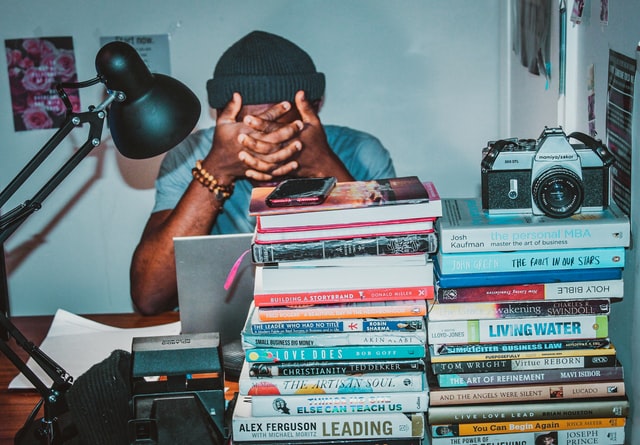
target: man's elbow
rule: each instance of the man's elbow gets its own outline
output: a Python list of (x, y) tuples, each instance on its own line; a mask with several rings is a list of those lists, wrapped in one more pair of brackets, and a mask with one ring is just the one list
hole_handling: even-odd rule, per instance
[(136, 311), (143, 315), (155, 315), (165, 311), (174, 309), (177, 305), (177, 296), (169, 295), (165, 292), (160, 292), (149, 289), (145, 289), (144, 286), (138, 286), (132, 281), (131, 288), (131, 299)]

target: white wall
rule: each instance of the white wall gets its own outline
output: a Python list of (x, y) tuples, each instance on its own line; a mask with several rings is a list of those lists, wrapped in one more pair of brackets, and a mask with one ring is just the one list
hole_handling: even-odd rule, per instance
[[(485, 142), (500, 135), (500, 2), (467, 0), (441, 1), (332, 0), (206, 1), (135, 0), (89, 1), (5, 0), (0, 22), (0, 39), (73, 35), (80, 81), (95, 77), (94, 62), (101, 36), (169, 33), (172, 75), (186, 83), (201, 99), (203, 111), (199, 126), (210, 126), (205, 87), (218, 56), (237, 39), (255, 28), (282, 34), (306, 49), (313, 57), (319, 70), (326, 73), (328, 86), (325, 106), (321, 114), (323, 122), (344, 124), (376, 134), (392, 152), (399, 175), (416, 175), (434, 181), (444, 196), (466, 196), (478, 193), (480, 149)], [(153, 203), (152, 183), (160, 160), (131, 161), (120, 156), (110, 143), (106, 128), (102, 143), (45, 202), (43, 209), (31, 217), (7, 242), (12, 314), (50, 314), (60, 306), (75, 313), (130, 312), (128, 273), (130, 257)], [(50, 130), (13, 132), (6, 65), (0, 63), (0, 157), (0, 187), (4, 187), (54, 132)], [(60, 156), (33, 176), (38, 186), (86, 136), (74, 134), (73, 141), (59, 147)], [(80, 90), (83, 109), (98, 102), (102, 87)], [(31, 197), (35, 187), (26, 187), (4, 211)]]

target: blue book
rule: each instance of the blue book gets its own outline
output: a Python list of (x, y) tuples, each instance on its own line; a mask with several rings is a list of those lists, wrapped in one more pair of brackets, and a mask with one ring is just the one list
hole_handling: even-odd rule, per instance
[(476, 273), (462, 274), (441, 274), (437, 257), (433, 259), (434, 270), (434, 274), (437, 285), (442, 288), (469, 287), (480, 286), (521, 284), (582, 281), (618, 279), (622, 278), (622, 267), (616, 267), (595, 269), (591, 268), (585, 269), (559, 269), (539, 271), (517, 272)]
[(538, 250), (523, 250), (496, 252), (446, 253), (438, 252), (437, 257), (441, 275), (505, 272), (517, 272), (563, 270), (593, 269), (619, 267), (624, 267), (625, 261), (625, 247), (606, 247), (599, 248), (556, 249)]
[(366, 345), (364, 346), (326, 347), (308, 348), (258, 348), (245, 350), (245, 360), (248, 362), (271, 363), (286, 361), (308, 361), (357, 360), (401, 359), (410, 358), (424, 358), (426, 354), (425, 345)]

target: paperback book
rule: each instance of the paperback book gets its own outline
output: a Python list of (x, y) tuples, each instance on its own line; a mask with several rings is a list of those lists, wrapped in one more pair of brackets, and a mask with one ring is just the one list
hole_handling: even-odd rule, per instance
[(485, 302), (489, 301), (499, 303), (525, 301), (560, 300), (585, 300), (607, 298), (611, 300), (622, 300), (624, 293), (624, 283), (622, 278), (613, 280), (595, 280), (572, 282), (558, 282), (504, 285), (500, 286), (484, 286), (448, 288), (436, 287), (435, 302), (440, 303), (462, 303)]
[(454, 437), (472, 436), (480, 434), (500, 434), (518, 432), (540, 432), (554, 430), (592, 429), (597, 428), (624, 427), (627, 423), (625, 417), (607, 417), (601, 418), (560, 419), (529, 421), (530, 420), (502, 422), (488, 422), (430, 425), (429, 429), (432, 437)]
[[(415, 438), (403, 438), (389, 439), (383, 438), (353, 439), (346, 440), (338, 439), (334, 440), (324, 439), (319, 439), (305, 440), (304, 445), (423, 445), (423, 439), (417, 437)], [(254, 440), (244, 441), (233, 440), (233, 445), (283, 445), (283, 441), (273, 440), (261, 440), (258, 439)], [(293, 445), (298, 442), (287, 442), (288, 445)]]
[(408, 234), (389, 236), (366, 236), (353, 238), (316, 240), (311, 241), (259, 244), (254, 240), (251, 244), (252, 262), (257, 263), (276, 263), (316, 259), (348, 258), (366, 256), (399, 255), (422, 253), (429, 254), (435, 253), (438, 247), (438, 239), (435, 232), (426, 232), (424, 233)]
[(443, 199), (443, 216), (437, 220), (437, 228), (441, 241), (442, 252), (448, 253), (529, 250), (574, 248), (628, 247), (630, 243), (630, 219), (613, 204), (603, 211), (583, 213), (578, 213), (566, 218), (559, 219), (529, 214), (489, 215), (482, 210), (481, 200), (477, 197), (468, 199)]
[(437, 256), (433, 256), (432, 261), (436, 286), (442, 288), (472, 287), (540, 283), (554, 283), (575, 282), (595, 280), (618, 280), (622, 278), (623, 267), (572, 269), (557, 269), (526, 271), (471, 273), (441, 274)]
[(397, 236), (407, 234), (434, 233), (434, 218), (419, 218), (421, 219), (387, 221), (385, 222), (353, 225), (342, 227), (322, 227), (310, 229), (270, 231), (266, 231), (259, 226), (256, 226), (253, 239), (255, 244), (275, 243), (300, 242), (320, 240), (341, 239), (348, 239), (356, 237), (373, 236)]
[(322, 414), (303, 416), (271, 416), (257, 417), (252, 414), (252, 396), (242, 396), (238, 399), (232, 414), (231, 425), (232, 436), (234, 441), (278, 440), (282, 443), (303, 442), (309, 440), (335, 440), (377, 438), (393, 439), (398, 438), (420, 438), (424, 437), (426, 427), (424, 413), (392, 413), (344, 414), (340, 416), (329, 416)]
[(622, 380), (608, 381), (570, 383), (513, 385), (507, 386), (503, 385), (468, 388), (442, 388), (435, 385), (429, 384), (430, 398), (430, 406), (447, 405), (482, 404), (492, 404), (531, 401), (540, 401), (564, 399), (588, 399), (612, 397), (625, 395), (625, 386)]
[(464, 443), (490, 445), (502, 445), (509, 444), (520, 445), (559, 444), (576, 444), (587, 443), (590, 445), (621, 445), (625, 443), (625, 427), (611, 427), (607, 428), (595, 428), (563, 430), (549, 429), (543, 432), (516, 432), (501, 434), (484, 434), (460, 437), (431, 437), (431, 445), (457, 445)]
[(263, 348), (249, 349), (245, 351), (245, 361), (251, 363), (255, 362), (264, 363), (275, 363), (285, 361), (307, 361), (330, 360), (363, 360), (386, 359), (407, 359), (424, 358), (426, 351), (424, 345), (370, 345), (366, 346), (347, 346), (304, 348), (297, 347), (289, 348)]
[(428, 317), (430, 321), (481, 319), (495, 319), (499, 318), (506, 319), (513, 318), (584, 315), (608, 315), (610, 311), (610, 301), (606, 299), (583, 300), (578, 299), (574, 300), (565, 300), (505, 303), (481, 302), (475, 303), (433, 304), (429, 311)]
[(616, 366), (587, 369), (572, 369), (560, 368), (517, 371), (483, 372), (455, 373), (451, 374), (445, 373), (437, 373), (436, 377), (439, 387), (445, 388), (471, 387), (497, 385), (514, 385), (526, 383), (550, 383), (573, 382), (624, 380), (623, 368), (619, 362)]
[(443, 362), (431, 362), (431, 370), (436, 374), (456, 373), (457, 376), (466, 373), (504, 373), (518, 371), (533, 371), (561, 369), (572, 372), (594, 368), (613, 367), (617, 365), (616, 355), (585, 355), (585, 356), (538, 358), (524, 358), (504, 359), (459, 361)]
[(553, 316), (533, 318), (486, 319), (438, 321), (427, 320), (428, 342), (432, 344), (444, 343), (502, 343), (508, 341), (561, 340), (607, 338), (609, 334), (608, 329), (608, 315), (581, 315), (579, 316)]
[(359, 375), (375, 373), (391, 373), (420, 372), (424, 373), (426, 366), (424, 360), (420, 359), (399, 359), (397, 360), (385, 359), (383, 360), (343, 361), (319, 361), (264, 363), (251, 363), (249, 369), (249, 376), (254, 377), (274, 377), (278, 376), (289, 377), (317, 376), (334, 375)]
[(393, 301), (342, 303), (332, 304), (302, 305), (291, 307), (263, 307), (257, 308), (258, 317), (263, 321), (304, 320), (318, 320), (361, 317), (365, 318), (386, 317), (404, 317), (425, 316), (427, 312), (427, 300), (395, 300)]
[(603, 339), (571, 340), (549, 341), (514, 342), (487, 344), (463, 344), (459, 345), (451, 344), (441, 344), (429, 346), (431, 356), (440, 355), (469, 354), (480, 353), (511, 353), (525, 351), (554, 351), (582, 349), (596, 349), (610, 347), (610, 341), (607, 337)]
[(428, 390), (421, 391), (361, 393), (345, 394), (320, 394), (259, 396), (252, 398), (252, 415), (257, 417), (266, 416), (281, 416), (321, 414), (328, 415), (411, 412), (425, 412), (428, 407)]
[(253, 187), (249, 208), (250, 215), (257, 217), (258, 222), (263, 229), (274, 229), (298, 227), (330, 226), (341, 226), (351, 224), (430, 217), (435, 218), (442, 216), (442, 204), (435, 186), (432, 182), (423, 182), (415, 176), (364, 181), (338, 182), (323, 203), (311, 206), (285, 207), (268, 207), (265, 199), (274, 187)]
[(572, 270), (625, 267), (625, 247), (607, 247), (605, 248), (526, 250), (497, 252), (445, 253), (440, 252), (436, 253), (440, 275), (453, 274), (463, 274), (521, 272), (572, 269)]
[(392, 392), (422, 391), (426, 389), (425, 376), (424, 372), (382, 373), (374, 373), (359, 375), (337, 375), (280, 377), (271, 377), (267, 378), (251, 377), (249, 371), (249, 364), (244, 362), (238, 382), (238, 390), (240, 395), (250, 395), (254, 396), (292, 394), (309, 395)]

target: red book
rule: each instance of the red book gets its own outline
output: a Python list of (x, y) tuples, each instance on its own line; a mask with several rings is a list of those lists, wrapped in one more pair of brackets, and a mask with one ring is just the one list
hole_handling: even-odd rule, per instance
[(363, 181), (342, 182), (337, 184), (323, 203), (311, 206), (298, 206), (273, 208), (266, 205), (265, 198), (275, 187), (255, 187), (252, 191), (249, 209), (250, 214), (257, 217), (259, 227), (263, 230), (289, 228), (313, 228), (319, 226), (334, 226), (339, 227), (377, 222), (432, 218), (442, 217), (442, 203), (433, 182), (422, 182), (415, 176), (408, 177)]

